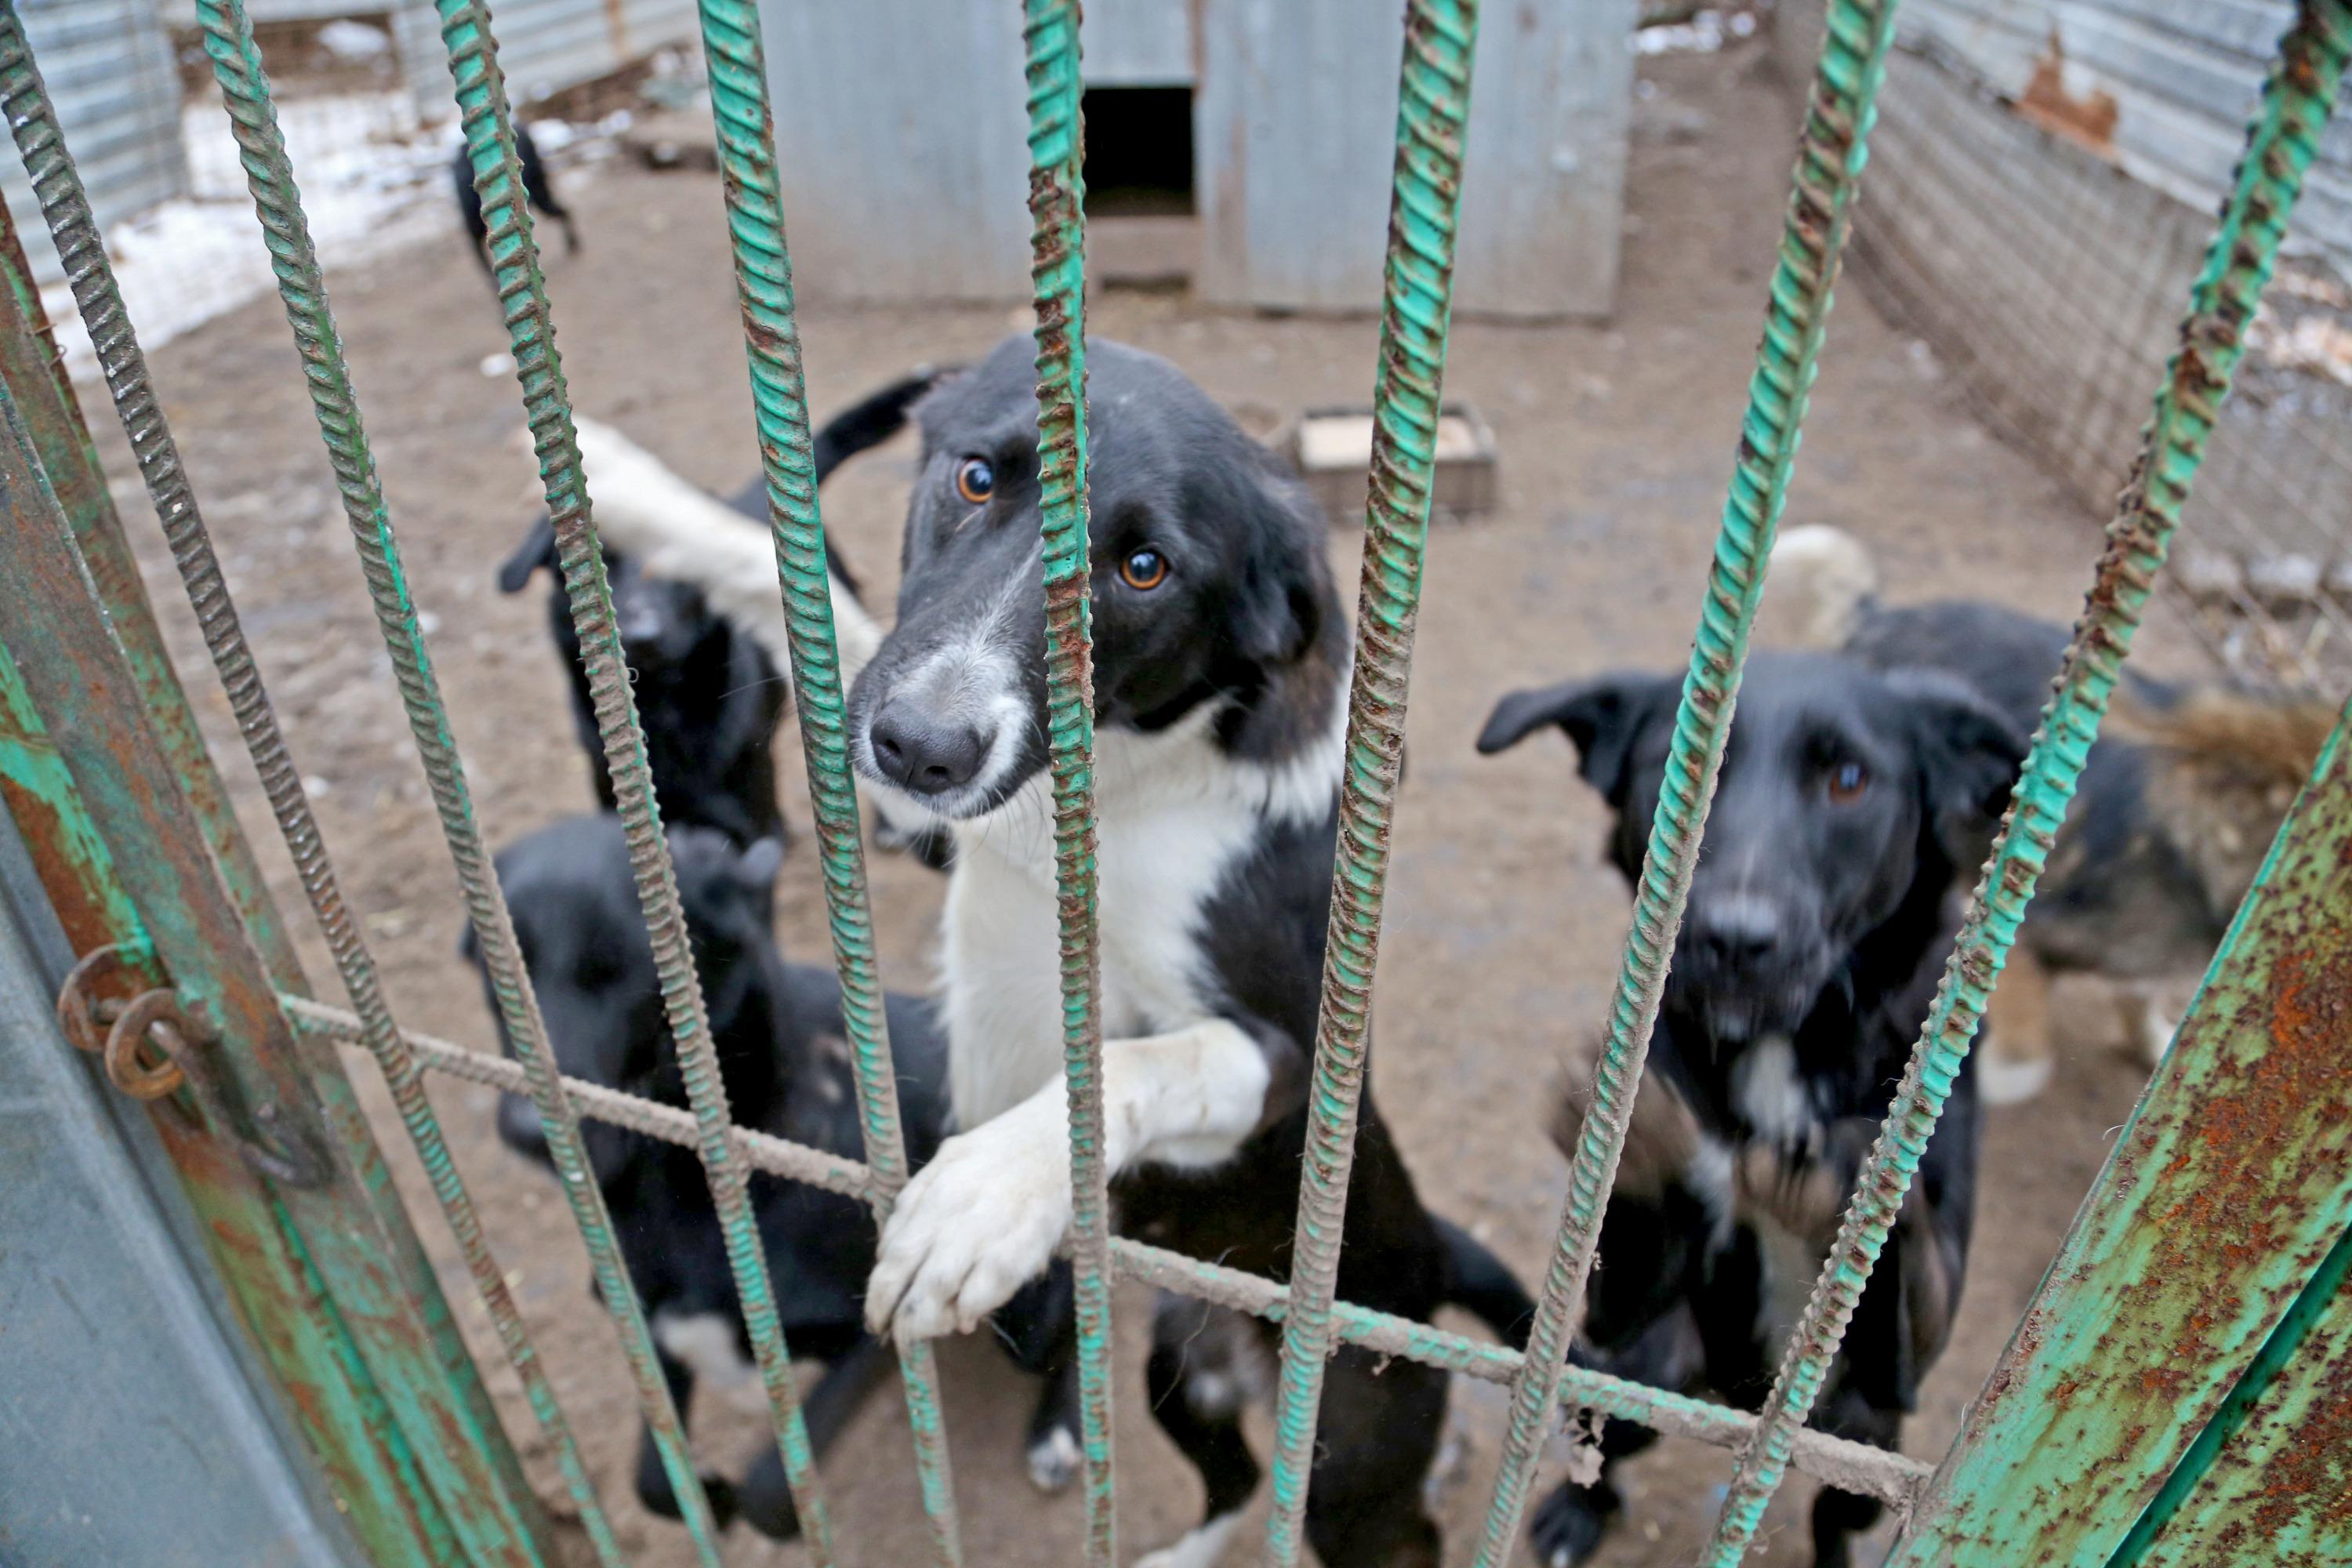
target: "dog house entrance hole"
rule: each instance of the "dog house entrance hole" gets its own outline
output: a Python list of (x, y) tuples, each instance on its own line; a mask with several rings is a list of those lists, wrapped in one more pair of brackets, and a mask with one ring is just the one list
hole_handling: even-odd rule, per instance
[(1086, 133), (1084, 174), (1089, 216), (1189, 216), (1195, 211), (1192, 88), (1184, 86), (1092, 87), (1084, 93), (1082, 109)]

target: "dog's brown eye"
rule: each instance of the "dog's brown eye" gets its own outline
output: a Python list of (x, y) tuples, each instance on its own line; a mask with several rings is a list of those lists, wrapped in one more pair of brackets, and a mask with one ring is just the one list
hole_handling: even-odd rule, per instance
[(955, 471), (955, 484), (958, 494), (967, 503), (980, 505), (987, 502), (992, 495), (994, 485), (993, 467), (984, 458), (974, 457), (963, 459)]
[(1828, 796), (1832, 803), (1840, 805), (1850, 804), (1859, 799), (1866, 790), (1869, 780), (1867, 770), (1859, 763), (1846, 762), (1837, 765), (1831, 773), (1828, 784)]
[(1141, 591), (1149, 591), (1160, 585), (1169, 574), (1165, 558), (1156, 550), (1147, 547), (1130, 552), (1120, 564), (1121, 579), (1130, 587)]

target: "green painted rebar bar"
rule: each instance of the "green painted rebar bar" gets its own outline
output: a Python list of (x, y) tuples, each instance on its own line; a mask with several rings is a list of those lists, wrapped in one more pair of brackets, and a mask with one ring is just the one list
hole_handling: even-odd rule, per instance
[(1093, 802), (1094, 725), (1085, 341), (1085, 239), (1080, 13), (1076, 0), (1024, 0), (1035, 325), (1043, 569), (1046, 604), (1047, 724), (1054, 805), (1065, 1076), (1068, 1108), (1073, 1208), (1069, 1244), (1074, 1267), (1088, 1563), (1106, 1568), (1115, 1561), (1111, 1398), (1108, 1173), (1104, 1163), (1096, 841)]
[(2152, 591), (2231, 381), (2352, 49), (2352, 8), (2343, 0), (2302, 0), (2249, 128), (2247, 147), (2211, 240), (2171, 359), (2059, 676), (1921, 1035), (1803, 1315), (1791, 1337), (1759, 1426), (1743, 1450), (1714, 1538), (1701, 1563), (1728, 1568), (1745, 1553), (1785, 1472), (1790, 1439), (1811, 1410), (1916, 1172), (2032, 897)]
[(423, 1078), (390, 1013), (375, 965), (347, 904), (263, 684), (150, 376), (80, 179), (58, 136), (53, 107), (26, 49), (13, 0), (0, 0), (0, 98), (19, 142), (38, 153), (29, 173), (134, 457), (147, 485), (210, 656), (301, 881), (363, 1028), (361, 1040), (373, 1055), (503, 1347), (546, 1437), (600, 1563), (615, 1568), (625, 1561), (579, 1450), (425, 1091)]
[[(836, 644), (803, 363), (757, 5), (750, 0), (702, 0), (699, 8), (760, 446), (789, 644), (791, 671), (870, 1181), (858, 1195), (873, 1205), (877, 1225), (886, 1219), (908, 1173), (869, 903), (860, 808), (849, 763), (843, 674)], [(899, 1357), (923, 1504), (940, 1561), (952, 1567), (962, 1561), (950, 1459), (940, 1412), (934, 1351), (927, 1342), (900, 1347)]]
[(1430, 511), (1478, 12), (1477, 0), (1411, 0), (1406, 7), (1381, 328), (1374, 392), (1375, 423), (1336, 848), (1305, 1144), (1282, 1339), (1266, 1563), (1286, 1568), (1298, 1558), (1322, 1387), (1335, 1337), (1333, 1301), (1366, 1061), (1366, 1046)]
[(1549, 1429), (1570, 1339), (1583, 1314), (1585, 1290), (1701, 846), (1706, 813), (1720, 770), (1777, 523), (1787, 502), (1808, 397), (1826, 330), (1894, 26), (1895, 0), (1832, 0), (1819, 68), (1811, 87), (1732, 481), (1721, 522), (1609, 1019), (1593, 1098), (1570, 1162), (1568, 1197), (1539, 1298), (1475, 1563), (1492, 1568), (1509, 1563), (1535, 1463)]
[(833, 1563), (834, 1546), (761, 1237), (759, 1233), (661, 823), (625, 658), (620, 647), (601, 547), (594, 533), (572, 416), (525, 195), (505, 86), (490, 26), (490, 8), (480, 0), (436, 0), (467, 147), (481, 204), (495, 289), (502, 309), (556, 542), (560, 565), (681, 1074), (699, 1131), (697, 1148), (708, 1177), (745, 1325), (768, 1398), (773, 1432), (807, 1549), (819, 1568)]
[[(1588, 1370), (1570, 1367), (1563, 1376), (1562, 1396), (1574, 1405), (1724, 1448), (1738, 1447), (1756, 1425), (1756, 1417), (1718, 1404), (1676, 1394)], [(1507, 1347), (1340, 1301), (1331, 1309), (1341, 1342), (1502, 1384), (1513, 1381), (1523, 1359)], [(1279, 1282), (1116, 1236), (1108, 1249), (1118, 1276), (1277, 1321), (1287, 1314), (1289, 1291)], [(1916, 1459), (1809, 1430), (1799, 1433), (1795, 1462), (1809, 1473), (1905, 1508), (1930, 1474), (1928, 1467)], [(873, 1176), (860, 1162), (766, 1133), (744, 1132), (746, 1158), (759, 1171), (860, 1199), (870, 1192)], [(690, 1113), (575, 1079), (560, 1080), (577, 1114), (682, 1146), (692, 1146), (696, 1133)], [(404, 1039), (425, 1068), (512, 1092), (526, 1087), (522, 1068), (503, 1058), (413, 1032)], [(347, 1011), (296, 997), (280, 998), (298, 1027), (316, 1039), (354, 1044), (363, 1040), (363, 1022)]]
[(231, 118), (317, 416), (399, 689), (510, 1041), (523, 1062), (563, 1188), (588, 1248), (603, 1300), (614, 1319), (646, 1419), (700, 1559), (717, 1568), (716, 1527), (652, 1340), (566, 1100), (557, 1086), (554, 1061), (475, 816), (467, 781), (412, 600), (376, 471), (248, 17), (238, 0), (198, 0), (198, 22)]

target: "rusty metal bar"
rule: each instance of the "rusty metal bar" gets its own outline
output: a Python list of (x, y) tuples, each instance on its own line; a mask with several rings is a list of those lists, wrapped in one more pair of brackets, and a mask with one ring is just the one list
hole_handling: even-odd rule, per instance
[(1333, 879), (1278, 1384), (1266, 1563), (1289, 1568), (1299, 1552), (1324, 1376), (1336, 1337), (1332, 1306), (1366, 1064), (1367, 1032), (1402, 750), (1408, 688), (1429, 521), (1478, 9), (1477, 0), (1410, 0), (1406, 7), (1380, 353), (1374, 392), (1375, 425)]
[[(702, 0), (699, 8), (758, 434), (788, 639), (792, 679), (859, 1109), (868, 1182), (856, 1195), (873, 1206), (877, 1226), (885, 1221), (908, 1173), (866, 882), (861, 816), (848, 754), (843, 670), (835, 635), (826, 556), (757, 5), (749, 0)], [(939, 1560), (951, 1568), (962, 1561), (950, 1466), (940, 1402), (934, 1350), (921, 1342), (899, 1347), (898, 1355), (923, 1505)]]
[(1706, 813), (1720, 770), (1773, 538), (1793, 474), (1801, 422), (1822, 342), (1894, 26), (1895, 0), (1832, 0), (1804, 123), (1732, 481), (1721, 522), (1611, 1011), (1591, 1107), (1571, 1158), (1568, 1197), (1542, 1288), (1475, 1562), (1478, 1568), (1500, 1568), (1511, 1560), (1535, 1463), (1549, 1431), (1570, 1339), (1583, 1314), (1585, 1290), (1700, 848)]
[(1104, 1145), (1094, 784), (1094, 731), (1086, 374), (1081, 39), (1077, 0), (1024, 0), (1039, 436), (1038, 458), (1046, 628), (1047, 720), (1054, 810), (1065, 1077), (1068, 1112), (1073, 1209), (1069, 1242), (1074, 1268), (1087, 1529), (1086, 1552), (1090, 1568), (1108, 1568), (1115, 1560), (1108, 1199)]
[[(12, 390), (0, 386), (0, 582), (8, 584), (7, 637), (20, 691), (42, 720), (42, 741), (73, 785), (51, 819), (23, 823), (46, 881), (88, 874), (87, 846), (99, 842), (181, 1011), (200, 1031), (190, 1058), (220, 1086), (219, 1097), (156, 1100), (153, 1120), (201, 1216), (223, 1273), (356, 1525), (394, 1561), (539, 1568), (549, 1563), (544, 1521), (499, 1429), (451, 1380), (420, 1303), (391, 1261), (396, 1248), (360, 1189), (360, 1174), (320, 1110), (312, 1083), (321, 1068), (303, 1054), (181, 784), (179, 762), (152, 727), (140, 683), (40, 466)], [(299, 1173), (249, 1158), (242, 1132), (310, 1157)], [(216, 1107), (235, 1111), (236, 1126), (216, 1120)]]
[(614, 1319), (645, 1415), (702, 1563), (717, 1568), (716, 1527), (680, 1422), (566, 1100), (556, 1088), (553, 1058), (476, 820), (468, 789), (417, 618), (293, 177), (247, 13), (239, 0), (198, 0), (198, 21), (241, 148), (278, 283), (376, 616), (509, 1038), (524, 1065), (567, 1198), (589, 1252), (603, 1300)]
[(1934, 1129), (2032, 894), (2153, 588), (2239, 358), (2352, 50), (2352, 7), (2343, 0), (2302, 0), (2249, 127), (2248, 144), (2190, 299), (2179, 348), (2170, 363), (2045, 712), (1916, 1048), (1801, 1321), (1793, 1331), (1759, 1427), (1743, 1451), (1705, 1563), (1731, 1568), (1746, 1552), (1785, 1470), (1790, 1438), (1809, 1415)]
[(207, 647), (289, 850), (354, 1007), (365, 1025), (362, 1040), (374, 1057), (503, 1346), (548, 1440), (599, 1563), (616, 1568), (624, 1560), (582, 1457), (426, 1097), (421, 1074), (397, 1032), (373, 960), (346, 902), (270, 703), (150, 377), (79, 178), (57, 133), (53, 108), (26, 50), (11, 0), (0, 0), (0, 97), (20, 144), (32, 148), (35, 184), (130, 445), (147, 486)]
[[(2352, 978), (2352, 742), (2339, 723), (2222, 944), (2148, 1090), (2116, 1140), (2042, 1286), (1978, 1397), (1889, 1564), (1983, 1568), (2021, 1563), (2318, 1563), (2341, 1556), (2294, 1549), (2293, 1530), (2318, 1525), (2341, 1494), (2343, 1397), (2316, 1376), (2332, 1354), (2285, 1363), (2325, 1316), (2340, 1368), (2349, 1299), (2340, 1294), (2352, 1198), (2352, 1055), (2345, 1049)], [(2034, 1495), (2066, 1500), (2063, 1509), (2016, 1509), (2007, 1500)], [(2215, 1508), (2216, 1498), (2267, 1492), (2263, 1507)], [(2270, 1450), (2267, 1465), (2240, 1445), (2242, 1436)]]
[[(1717, 1404), (1666, 1393), (1602, 1373), (1570, 1367), (1564, 1374), (1562, 1394), (1572, 1403), (1718, 1447), (1736, 1448), (1755, 1426), (1755, 1417)], [(1339, 1301), (1331, 1308), (1339, 1342), (1498, 1384), (1509, 1384), (1522, 1363), (1518, 1353), (1500, 1345)], [(1108, 1247), (1117, 1275), (1276, 1321), (1287, 1314), (1289, 1292), (1281, 1283), (1116, 1236)], [(1799, 1434), (1795, 1462), (1806, 1472), (1906, 1509), (1930, 1470), (1919, 1460), (1806, 1430)], [(745, 1157), (753, 1169), (861, 1199), (870, 1191), (871, 1174), (859, 1162), (762, 1132), (743, 1132)], [(691, 1147), (696, 1134), (691, 1114), (578, 1079), (559, 1079), (577, 1115)], [(526, 1088), (525, 1073), (514, 1061), (433, 1037), (411, 1033), (403, 1037), (425, 1069), (512, 1092)], [(362, 1022), (347, 1011), (297, 998), (283, 1001), (298, 1028), (315, 1039), (355, 1044), (362, 1039)]]
[(487, 229), (488, 250), (557, 543), (559, 562), (662, 990), (667, 1018), (699, 1133), (697, 1148), (709, 1182), (743, 1318), (768, 1399), (772, 1429), (807, 1549), (818, 1568), (828, 1568), (835, 1553), (763, 1245), (754, 1215), (659, 815), (626, 663), (618, 639), (601, 546), (594, 533), (573, 420), (525, 195), (505, 84), (490, 27), (490, 7), (480, 0), (436, 0), (465, 139)]

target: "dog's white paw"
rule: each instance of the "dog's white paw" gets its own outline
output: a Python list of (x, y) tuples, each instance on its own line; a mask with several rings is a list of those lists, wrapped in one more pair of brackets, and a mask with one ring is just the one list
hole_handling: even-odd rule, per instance
[(1194, 1529), (1170, 1545), (1147, 1553), (1136, 1562), (1134, 1568), (1213, 1568), (1223, 1557), (1227, 1544), (1241, 1518), (1238, 1512), (1221, 1515)]
[(2054, 1065), (2050, 1058), (2015, 1059), (1991, 1050), (1983, 1055), (1978, 1066), (1978, 1081), (1980, 1097), (1987, 1105), (1997, 1107), (2022, 1103), (2042, 1093), (2053, 1076)]
[(1025, 1458), (1029, 1478), (1035, 1488), (1045, 1495), (1055, 1495), (1066, 1489), (1078, 1475), (1084, 1458), (1078, 1437), (1066, 1426), (1055, 1425), (1028, 1448)]
[(1043, 1095), (974, 1130), (945, 1141), (935, 1159), (906, 1187), (884, 1231), (867, 1293), (866, 1321), (875, 1333), (890, 1332), (901, 1343), (972, 1329), (1025, 1282), (1044, 1271), (1071, 1219), (1072, 1200), (1068, 1154), (1060, 1107)]

